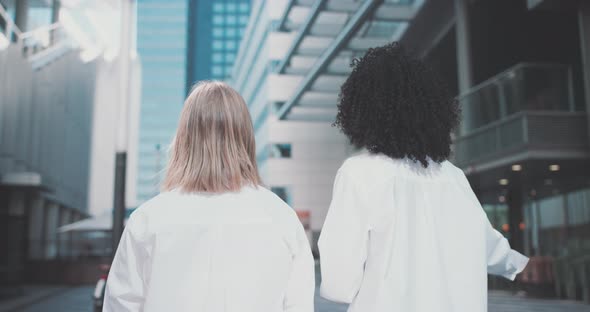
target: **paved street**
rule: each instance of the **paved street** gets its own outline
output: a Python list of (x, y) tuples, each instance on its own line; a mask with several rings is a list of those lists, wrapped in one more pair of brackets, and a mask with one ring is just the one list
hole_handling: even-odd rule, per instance
[(85, 286), (83, 287), (69, 288), (63, 290), (32, 304), (20, 309), (9, 311), (12, 312), (92, 312), (92, 293), (94, 288), (91, 286)]
[[(590, 312), (590, 306), (577, 302), (554, 300), (547, 300), (524, 298), (519, 297), (503, 292), (491, 292), (490, 297), (489, 312)], [(91, 302), (92, 287), (79, 287), (66, 289), (26, 307), (22, 309), (14, 310), (9, 312), (92, 312)], [(346, 311), (346, 306), (331, 303), (321, 298), (316, 297), (316, 312), (342, 312)]]

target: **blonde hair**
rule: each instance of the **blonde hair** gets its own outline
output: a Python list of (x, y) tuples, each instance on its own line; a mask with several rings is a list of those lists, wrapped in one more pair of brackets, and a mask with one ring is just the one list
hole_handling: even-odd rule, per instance
[(217, 81), (204, 81), (195, 85), (186, 100), (179, 121), (178, 128), (170, 149), (170, 158), (162, 187), (163, 191), (178, 189), (183, 192), (210, 192), (214, 193), (238, 191), (245, 185), (257, 186), (261, 184), (256, 162), (255, 137), (251, 119), (246, 103), (240, 94), (225, 83)]

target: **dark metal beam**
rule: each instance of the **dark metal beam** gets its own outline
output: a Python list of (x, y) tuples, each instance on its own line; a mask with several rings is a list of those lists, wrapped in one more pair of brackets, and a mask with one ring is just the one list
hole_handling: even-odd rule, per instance
[(315, 22), (325, 4), (326, 0), (316, 0), (311, 9), (311, 12), (306, 19), (304, 23), (300, 28), (297, 35), (285, 56), (282, 60), (278, 67), (277, 71), (279, 74), (284, 73), (285, 69), (289, 63), (292, 57), (295, 53), (303, 40), (309, 33), (311, 28)]
[[(582, 61), (583, 83), (584, 93), (586, 105), (586, 111), (590, 112), (590, 3), (587, 1), (582, 1), (579, 3), (578, 16), (578, 20), (580, 39), (580, 52)], [(590, 139), (590, 116), (589, 114), (588, 125), (589, 137)]]
[(297, 88), (294, 94), (288, 102), (285, 102), (277, 114), (279, 119), (284, 119), (291, 109), (300, 99), (305, 91), (309, 89), (319, 75), (329, 64), (333, 58), (349, 41), (355, 34), (359, 28), (375, 10), (382, 1), (383, 0), (366, 0), (349, 20), (343, 28), (339, 35), (335, 38), (331, 44), (316, 62), (304, 79)]

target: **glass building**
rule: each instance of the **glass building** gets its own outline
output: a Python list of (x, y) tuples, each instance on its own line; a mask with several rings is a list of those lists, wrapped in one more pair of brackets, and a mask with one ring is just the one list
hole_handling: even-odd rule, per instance
[(166, 150), (176, 128), (177, 119), (182, 107), (185, 96), (185, 81), (187, 74), (187, 37), (189, 0), (139, 0), (137, 11), (137, 47), (142, 65), (142, 83), (138, 159), (137, 195), (139, 204), (158, 193), (164, 167)]
[(230, 76), (239, 46), (245, 30), (250, 14), (250, 0), (216, 0), (212, 1), (192, 0), (189, 18), (189, 33), (194, 35), (189, 36), (189, 45), (190, 49), (188, 57), (187, 90), (189, 90), (195, 82), (208, 79), (224, 80)]
[[(590, 273), (590, 134), (589, 129), (590, 65), (590, 3), (565, 3), (552, 0), (526, 1), (501, 0), (329, 1), (282, 1), (258, 0), (253, 3), (252, 23), (248, 28), (235, 65), (231, 84), (246, 97), (255, 127), (259, 166), (265, 182), (298, 211), (307, 212), (314, 237), (320, 232), (330, 199), (329, 194), (337, 167), (353, 150), (343, 138), (329, 126), (335, 119), (339, 88), (350, 72), (349, 62), (371, 47), (397, 40), (433, 66), (456, 96), (462, 108), (462, 122), (454, 137), (452, 162), (464, 171), (492, 224), (509, 239), (513, 247), (532, 259), (520, 282), (530, 291), (590, 301)], [(461, 216), (457, 216), (455, 226), (461, 226)]]
[(250, 7), (250, 0), (218, 0), (214, 1), (192, 0), (139, 0), (137, 16), (137, 46), (142, 64), (142, 85), (138, 161), (137, 194), (139, 205), (159, 192), (159, 186), (165, 169), (167, 149), (176, 128), (176, 124), (186, 95), (194, 83), (200, 80), (213, 79), (223, 80), (229, 77), (244, 30), (248, 22)]

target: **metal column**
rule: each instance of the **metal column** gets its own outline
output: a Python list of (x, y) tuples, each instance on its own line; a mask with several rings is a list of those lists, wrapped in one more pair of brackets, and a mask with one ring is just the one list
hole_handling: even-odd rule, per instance
[(27, 0), (18, 0), (15, 4), (15, 22), (16, 26), (20, 29), (21, 32), (26, 32), (27, 30), (28, 17), (29, 1)]
[[(579, 5), (578, 16), (579, 24), (580, 42), (582, 61), (582, 68), (584, 80), (584, 94), (586, 105), (586, 112), (590, 113), (590, 3), (587, 1), (580, 1)], [(589, 136), (590, 134), (590, 116), (589, 114), (588, 126)]]
[(119, 61), (120, 67), (119, 111), (117, 123), (116, 153), (115, 166), (113, 227), (112, 235), (113, 241), (113, 253), (116, 252), (117, 247), (123, 231), (126, 207), (125, 198), (125, 191), (127, 154), (129, 126), (130, 88), (130, 67), (131, 63), (130, 59), (132, 46), (131, 42), (133, 29), (132, 24), (134, 20), (133, 16), (134, 0), (125, 0), (121, 2), (121, 33), (120, 40)]
[(473, 82), (472, 73), (472, 65), (470, 39), (470, 30), (468, 8), (468, 4), (466, 0), (455, 0), (456, 32), (457, 65), (459, 94), (462, 94), (468, 91), (471, 87)]
[(61, 0), (53, 0), (52, 5), (52, 10), (51, 23), (55, 23), (59, 21), (59, 14), (61, 7)]

